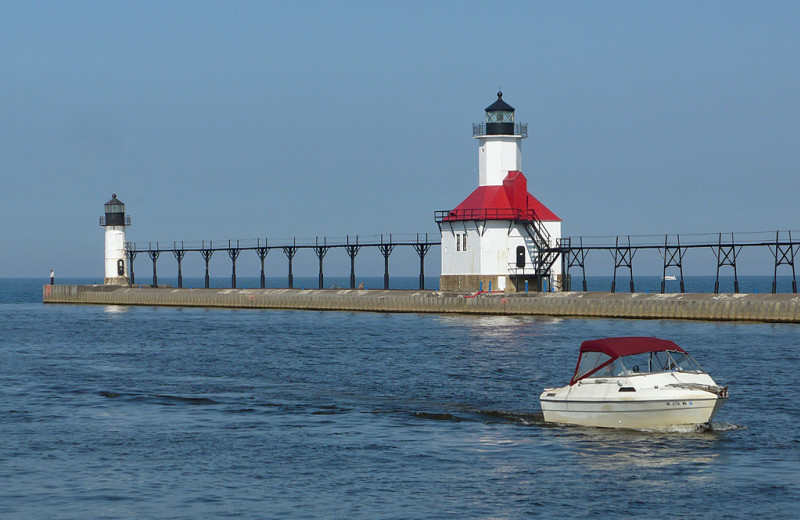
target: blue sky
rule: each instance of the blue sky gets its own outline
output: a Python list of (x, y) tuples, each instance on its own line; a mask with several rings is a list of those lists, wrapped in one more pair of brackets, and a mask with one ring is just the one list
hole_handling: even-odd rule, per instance
[[(664, 234), (798, 229), (800, 105), (800, 2), (171, 2), (6, 2), (0, 3), (0, 239), (0, 277), (46, 276), (52, 266), (63, 276), (103, 276), (103, 233), (96, 220), (113, 191), (126, 203), (133, 222), (127, 238), (137, 241), (207, 240), (437, 232), (432, 212), (454, 207), (477, 186), (477, 146), (470, 131), (501, 88), (530, 133), (523, 145), (523, 166), (531, 192), (563, 219), (564, 235)], [(415, 274), (414, 252), (393, 261), (393, 274)], [(382, 259), (376, 251), (363, 260), (363, 274), (382, 273)], [(347, 274), (347, 256), (325, 258), (331, 274)], [(310, 255), (294, 273), (314, 276), (316, 258)], [(200, 258), (185, 263), (185, 275), (202, 275)], [(429, 275), (438, 271), (437, 250), (427, 265)], [(285, 259), (270, 259), (283, 276)], [(219, 276), (230, 270), (220, 259)]]

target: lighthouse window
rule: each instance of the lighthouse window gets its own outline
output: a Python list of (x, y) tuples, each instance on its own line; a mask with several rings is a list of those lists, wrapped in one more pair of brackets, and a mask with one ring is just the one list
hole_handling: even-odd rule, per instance
[(461, 242), (460, 238), (460, 234), (455, 234), (456, 251), (460, 251), (460, 246)]
[(503, 122), (514, 122), (514, 116), (513, 112), (499, 111), (497, 112), (491, 112), (487, 113), (487, 122), (493, 123), (496, 122), (498, 123)]
[(463, 250), (466, 251), (467, 249), (467, 236), (466, 232), (463, 236)]

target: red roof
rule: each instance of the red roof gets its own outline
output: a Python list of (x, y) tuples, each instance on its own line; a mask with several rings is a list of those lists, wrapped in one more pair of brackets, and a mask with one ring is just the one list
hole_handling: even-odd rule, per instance
[(610, 356), (614, 359), (623, 356), (632, 355), (650, 352), (668, 351), (673, 351), (686, 352), (680, 347), (672, 341), (651, 337), (617, 337), (584, 341), (581, 345), (580, 352), (602, 352)]
[(527, 180), (521, 171), (510, 171), (504, 180), (502, 186), (480, 186), (475, 190), (460, 204), (454, 209), (448, 212), (445, 221), (464, 220), (519, 220), (561, 221), (561, 219), (527, 191)]

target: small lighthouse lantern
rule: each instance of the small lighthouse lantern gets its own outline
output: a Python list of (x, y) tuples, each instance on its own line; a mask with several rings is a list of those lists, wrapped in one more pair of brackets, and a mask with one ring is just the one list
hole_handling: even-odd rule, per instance
[(496, 101), (485, 109), (486, 115), (485, 121), (486, 123), (486, 135), (514, 135), (514, 115), (515, 109), (502, 99), (503, 95), (502, 92), (498, 92)]
[(125, 215), (124, 203), (117, 199), (116, 194), (112, 194), (112, 198), (104, 204), (105, 216), (100, 218), (100, 225), (105, 228), (105, 270), (104, 285), (125, 285), (129, 284), (126, 245), (126, 227), (131, 224), (130, 217)]
[(129, 216), (126, 223), (124, 207), (124, 203), (117, 199), (116, 194), (112, 194), (112, 199), (105, 203), (105, 216), (102, 225), (105, 226), (123, 226), (130, 225), (130, 219)]

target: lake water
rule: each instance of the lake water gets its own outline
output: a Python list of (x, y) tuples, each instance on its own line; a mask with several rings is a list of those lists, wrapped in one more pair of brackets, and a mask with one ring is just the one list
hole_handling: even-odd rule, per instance
[[(0, 518), (346, 518), (350, 519), (465, 518), (794, 518), (800, 511), (800, 388), (800, 326), (783, 324), (459, 316), (407, 314), (54, 305), (41, 304), (41, 280), (0, 280)], [(553, 426), (543, 424), (538, 399), (542, 387), (565, 384), (572, 373), (581, 340), (620, 335), (651, 335), (671, 339), (688, 349), (719, 383), (730, 385), (731, 396), (708, 431), (641, 432)]]

